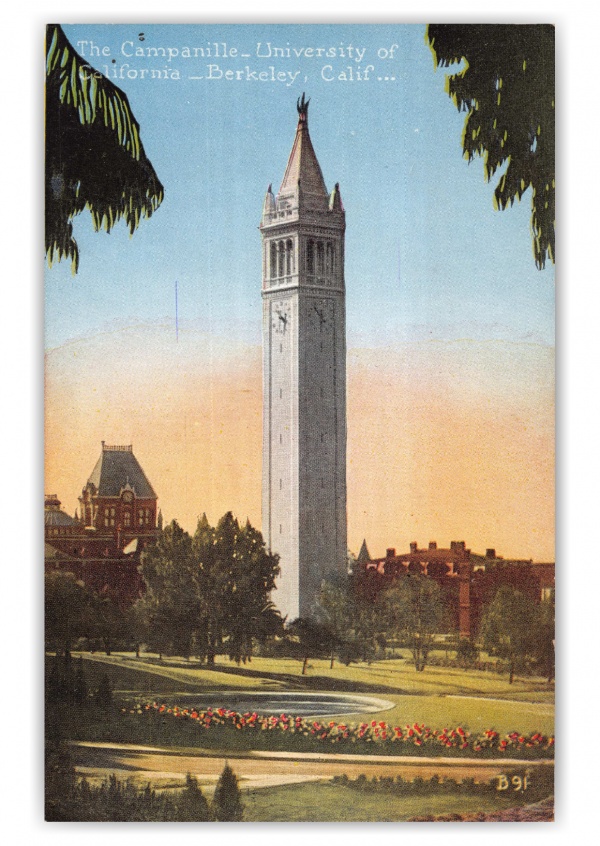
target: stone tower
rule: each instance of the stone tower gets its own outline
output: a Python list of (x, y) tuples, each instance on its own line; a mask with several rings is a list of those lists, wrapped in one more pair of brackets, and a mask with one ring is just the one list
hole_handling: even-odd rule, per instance
[(344, 253), (345, 216), (338, 184), (329, 195), (308, 133), (308, 103), (303, 95), (297, 106), (299, 117), (296, 134), (281, 186), (276, 197), (269, 186), (264, 202), (260, 229), (262, 237), (263, 360), (263, 439), (262, 526), (267, 548), (280, 555), (281, 573), (273, 600), (287, 620), (314, 615), (321, 582), (342, 579), (347, 572), (345, 310)]

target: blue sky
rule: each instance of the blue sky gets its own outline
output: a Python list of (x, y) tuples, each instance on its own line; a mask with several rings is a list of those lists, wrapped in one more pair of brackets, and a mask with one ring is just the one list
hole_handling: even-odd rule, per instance
[[(466, 164), (460, 146), (463, 119), (444, 92), (444, 70), (435, 70), (422, 25), (120, 25), (85, 25), (64, 27), (70, 42), (88, 58), (92, 41), (111, 55), (89, 57), (92, 66), (125, 75), (115, 81), (126, 93), (141, 127), (142, 142), (166, 190), (163, 205), (131, 238), (122, 222), (110, 233), (93, 233), (88, 212), (75, 219), (75, 236), (80, 246), (80, 271), (74, 278), (66, 261), (46, 273), (46, 345), (52, 349), (74, 338), (139, 322), (162, 323), (175, 320), (175, 284), (177, 280), (179, 323), (259, 344), (261, 319), (259, 217), (267, 184), (279, 187), (296, 128), (296, 99), (304, 90), (311, 99), (308, 126), (329, 190), (339, 181), (347, 217), (346, 266), (348, 346), (379, 346), (405, 340), (473, 338), (553, 344), (554, 268), (541, 272), (534, 266), (529, 229), (530, 193), (512, 209), (497, 213), (492, 206), (493, 185), (485, 184), (481, 160)], [(183, 47), (214, 48), (215, 43), (249, 57), (181, 58)], [(169, 47), (180, 52), (170, 60), (123, 55), (141, 47)], [(246, 80), (246, 66), (251, 73), (275, 69), (286, 81)], [(143, 68), (179, 73), (180, 79), (141, 79)], [(337, 57), (293, 55), (304, 48), (336, 49)], [(207, 79), (210, 64), (214, 73), (240, 70), (243, 80)], [(273, 47), (291, 48), (291, 58), (267, 57)]]

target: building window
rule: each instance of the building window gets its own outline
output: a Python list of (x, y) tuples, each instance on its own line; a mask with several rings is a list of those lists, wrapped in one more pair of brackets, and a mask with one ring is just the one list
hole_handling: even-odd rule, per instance
[(286, 241), (286, 275), (291, 275), (294, 269), (293, 266), (293, 244), (291, 240)]
[(272, 241), (270, 248), (270, 278), (273, 279), (277, 276), (277, 248), (276, 244)]
[(152, 512), (150, 508), (141, 508), (138, 512), (138, 520), (139, 526), (147, 526), (151, 525)]
[(315, 271), (315, 266), (314, 243), (311, 239), (307, 243), (306, 259), (307, 275), (314, 275)]
[(131, 512), (129, 511), (124, 511), (123, 518), (123, 522), (125, 527), (130, 527), (131, 523)]
[(279, 243), (279, 248), (278, 253), (279, 257), (278, 274), (279, 277), (283, 277), (285, 274), (285, 245), (283, 241)]
[(323, 275), (324, 271), (324, 246), (323, 242), (317, 242), (317, 275)]
[(331, 242), (327, 242), (326, 249), (326, 271), (328, 275), (332, 275), (335, 269), (335, 258), (334, 247)]

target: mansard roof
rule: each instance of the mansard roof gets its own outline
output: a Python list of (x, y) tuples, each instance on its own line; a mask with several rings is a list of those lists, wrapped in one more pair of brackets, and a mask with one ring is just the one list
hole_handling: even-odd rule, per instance
[(156, 494), (132, 451), (132, 446), (109, 446), (102, 442), (102, 450), (101, 455), (88, 480), (88, 484), (93, 484), (99, 497), (119, 497), (124, 489), (131, 489), (137, 498), (144, 499), (157, 499)]
[(308, 109), (308, 103), (302, 96), (302, 102), (298, 103), (299, 118), (295, 138), (279, 193), (282, 194), (289, 191), (296, 191), (299, 182), (302, 193), (322, 196), (328, 201), (329, 199), (321, 169), (310, 138), (307, 115)]

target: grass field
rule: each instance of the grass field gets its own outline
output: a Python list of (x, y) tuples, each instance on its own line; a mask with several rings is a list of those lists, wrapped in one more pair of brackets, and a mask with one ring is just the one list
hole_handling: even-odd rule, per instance
[[(394, 708), (379, 713), (379, 719), (397, 725), (422, 721), (433, 728), (462, 726), (473, 732), (493, 728), (503, 734), (512, 731), (554, 733), (553, 687), (540, 679), (518, 679), (510, 686), (507, 677), (479, 671), (429, 667), (417, 674), (409, 661), (400, 659), (330, 668), (327, 660), (311, 660), (307, 676), (301, 676), (301, 663), (290, 659), (253, 658), (251, 664), (240, 667), (221, 657), (214, 670), (180, 659), (164, 659), (161, 663), (155, 655), (137, 659), (129, 653), (110, 656), (83, 654), (86, 674), (92, 687), (103, 673), (108, 674), (116, 694), (149, 699), (163, 698), (177, 704), (177, 694), (208, 691), (277, 690), (363, 693), (367, 695), (378, 695), (394, 703)], [(374, 713), (347, 716), (348, 721), (356, 723), (373, 719)]]
[(453, 795), (412, 796), (404, 797), (376, 794), (360, 793), (348, 788), (333, 784), (319, 782), (244, 792), (242, 797), (245, 805), (244, 821), (298, 822), (342, 822), (346, 821), (367, 822), (405, 821), (413, 817), (430, 815), (487, 813), (509, 808), (514, 802), (514, 798)]

